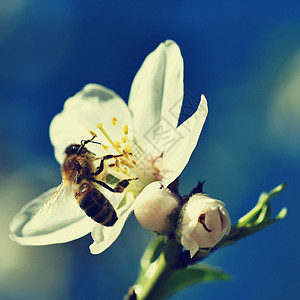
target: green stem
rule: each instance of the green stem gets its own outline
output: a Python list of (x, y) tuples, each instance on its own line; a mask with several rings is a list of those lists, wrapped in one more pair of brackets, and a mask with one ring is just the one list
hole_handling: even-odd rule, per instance
[(152, 263), (148, 268), (147, 271), (141, 279), (137, 283), (134, 290), (138, 300), (157, 300), (162, 299), (161, 295), (164, 288), (165, 284), (173, 273), (181, 267), (178, 264), (180, 254), (183, 247), (174, 240), (170, 240), (165, 246), (164, 249), (161, 253), (157, 260)]

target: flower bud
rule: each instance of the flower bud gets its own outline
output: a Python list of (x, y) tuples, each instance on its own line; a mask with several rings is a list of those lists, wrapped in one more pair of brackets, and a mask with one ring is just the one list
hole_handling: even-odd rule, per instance
[(181, 223), (178, 230), (180, 237), (181, 244), (188, 250), (190, 251), (190, 256), (193, 257), (199, 248), (209, 248), (215, 246), (223, 237), (225, 235), (229, 234), (231, 226), (230, 216), (228, 212), (225, 208), (225, 203), (202, 194), (194, 194), (185, 205)]
[(178, 204), (177, 200), (171, 193), (168, 189), (161, 187), (160, 182), (154, 182), (145, 187), (138, 197), (139, 204), (134, 211), (136, 218), (140, 224), (140, 225), (149, 230), (155, 232), (161, 232), (169, 230), (171, 226), (169, 222), (169, 216)]

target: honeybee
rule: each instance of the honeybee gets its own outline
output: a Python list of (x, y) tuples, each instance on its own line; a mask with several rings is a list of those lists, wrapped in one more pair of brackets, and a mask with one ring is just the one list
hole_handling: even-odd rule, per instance
[(62, 201), (66, 194), (72, 193), (78, 204), (85, 214), (91, 218), (96, 222), (106, 226), (113, 226), (118, 218), (115, 210), (113, 206), (105, 196), (100, 191), (97, 184), (114, 193), (122, 193), (129, 184), (131, 180), (135, 180), (138, 178), (130, 178), (119, 181), (113, 188), (108, 185), (103, 181), (97, 179), (97, 177), (104, 169), (104, 162), (109, 159), (123, 156), (123, 154), (111, 155), (103, 156), (100, 160), (100, 165), (96, 168), (94, 167), (94, 163), (97, 158), (94, 153), (93, 153), (86, 148), (86, 144), (91, 143), (99, 143), (93, 141), (97, 134), (91, 132), (93, 136), (91, 139), (81, 141), (81, 144), (70, 144), (65, 150), (65, 159), (61, 169), (62, 177), (62, 182), (45, 206), (49, 207), (60, 201)]

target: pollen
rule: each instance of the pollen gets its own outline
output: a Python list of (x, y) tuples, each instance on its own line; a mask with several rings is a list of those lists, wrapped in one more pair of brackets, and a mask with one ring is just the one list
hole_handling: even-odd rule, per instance
[(124, 125), (123, 128), (123, 132), (126, 136), (128, 133), (128, 125)]
[(116, 141), (115, 143), (116, 147), (121, 148), (121, 145), (119, 141)]
[(106, 150), (110, 147), (109, 146), (102, 144), (101, 145), (105, 151)]
[(127, 141), (127, 139), (125, 135), (124, 137), (122, 137), (121, 141), (122, 143), (126, 143)]
[(115, 126), (117, 121), (117, 119), (118, 118), (114, 117), (112, 119), (112, 125)]

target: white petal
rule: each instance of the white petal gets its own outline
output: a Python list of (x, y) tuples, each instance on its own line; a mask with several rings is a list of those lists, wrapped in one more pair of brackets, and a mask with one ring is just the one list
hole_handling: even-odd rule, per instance
[(204, 228), (202, 224), (198, 224), (195, 229), (195, 230), (192, 234), (192, 236), (197, 243), (198, 244), (198, 248), (209, 248), (214, 246), (217, 242), (218, 234), (220, 231), (217, 233), (213, 231), (211, 232), (207, 232)]
[(220, 213), (220, 214), (222, 221), (222, 231), (224, 231), (224, 235), (228, 235), (230, 233), (231, 227), (231, 221), (230, 216), (226, 208), (222, 206), (219, 207)]
[(183, 78), (183, 73), (184, 69), (183, 64), (183, 59), (181, 55), (181, 52), (178, 46), (175, 42), (169, 40), (165, 42), (166, 47), (166, 51), (167, 63), (165, 71), (164, 88), (163, 95), (162, 108), (162, 112), (161, 116), (167, 120), (171, 124), (173, 128), (177, 127), (183, 100), (184, 93)]
[(184, 247), (186, 249), (190, 251), (190, 256), (191, 258), (195, 255), (199, 248), (198, 245), (195, 240), (191, 239), (186, 236), (182, 236), (181, 239), (181, 243)]
[[(217, 240), (217, 238), (220, 234), (222, 230), (222, 222), (218, 207), (214, 207), (209, 211), (206, 212), (205, 217), (205, 224), (208, 229), (211, 230), (210, 235), (214, 236)], [(200, 228), (203, 228), (203, 225), (201, 224), (198, 225), (202, 227)]]
[(192, 220), (193, 219), (197, 219), (201, 215), (199, 214), (205, 213), (209, 211), (217, 209), (220, 206), (225, 206), (225, 203), (219, 200), (214, 199), (207, 196), (203, 194), (194, 194), (189, 200), (186, 208), (186, 212)]
[(172, 138), (169, 139), (177, 141), (172, 145), (174, 146), (168, 148), (164, 151), (163, 162), (163, 175), (164, 177), (162, 181), (165, 187), (170, 183), (174, 181), (181, 173), (188, 162), (193, 151), (196, 146), (205, 121), (208, 111), (207, 103), (206, 98), (202, 94), (200, 103), (196, 112), (176, 129), (172, 133)]
[(13, 219), (10, 225), (10, 238), (19, 243), (25, 245), (44, 245), (67, 242), (81, 237), (91, 232), (96, 223), (91, 219), (85, 215), (76, 202), (75, 198), (71, 197), (66, 197), (62, 203), (56, 203), (55, 207), (51, 208), (45, 210), (41, 209), (53, 194), (57, 188), (52, 188), (27, 204)]
[(151, 153), (160, 154), (162, 150), (158, 146), (156, 141), (152, 141), (154, 135), (161, 131), (161, 118), (165, 118), (170, 124), (171, 128), (176, 128), (183, 99), (183, 62), (179, 47), (175, 42), (169, 40), (164, 43), (161, 43), (155, 51), (148, 55), (135, 77), (131, 88), (129, 100), (129, 107), (133, 113), (135, 130), (142, 146), (144, 148)]
[(126, 221), (131, 213), (134, 209), (139, 203), (139, 199), (136, 199), (133, 204), (131, 203), (123, 207), (117, 211), (118, 219), (114, 225), (114, 226), (110, 227), (100, 226), (102, 225), (96, 226), (92, 232), (92, 236), (94, 240), (94, 244), (90, 245), (90, 250), (92, 254), (99, 254), (106, 250), (116, 240), (120, 233)]
[[(132, 127), (131, 114), (125, 102), (114, 92), (100, 85), (94, 84), (88, 84), (79, 92), (72, 97), (66, 100), (63, 111), (54, 117), (50, 126), (50, 138), (52, 143), (55, 148), (55, 157), (61, 165), (64, 159), (63, 150), (69, 145), (73, 143), (79, 143), (84, 139), (89, 139), (91, 136), (88, 131), (93, 130), (99, 136), (96, 140), (106, 145), (111, 146), (101, 132), (97, 128), (97, 123), (102, 123), (105, 130), (107, 131), (114, 142), (121, 139), (123, 135), (122, 128), (125, 124), (129, 126), (130, 134)], [(97, 155), (103, 148), (96, 144), (89, 144), (88, 148)], [(120, 127), (112, 125), (112, 117), (117, 117)], [(116, 151), (111, 147), (110, 154)]]

